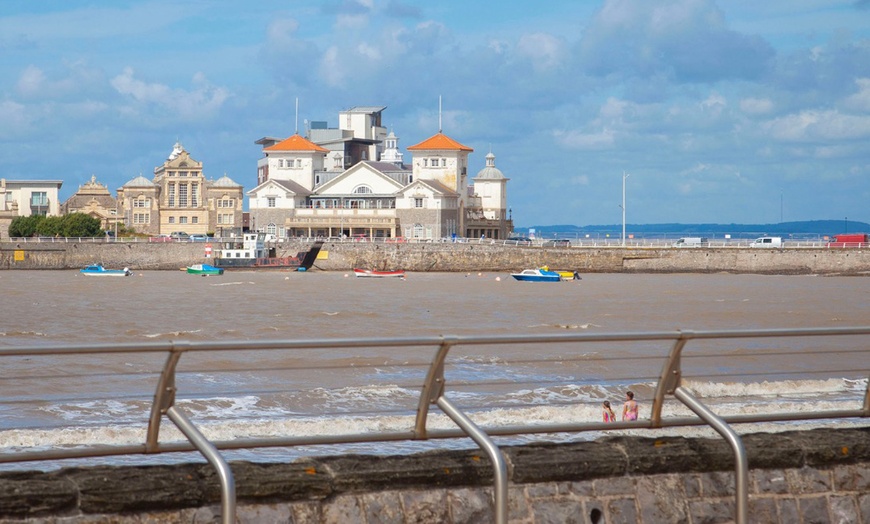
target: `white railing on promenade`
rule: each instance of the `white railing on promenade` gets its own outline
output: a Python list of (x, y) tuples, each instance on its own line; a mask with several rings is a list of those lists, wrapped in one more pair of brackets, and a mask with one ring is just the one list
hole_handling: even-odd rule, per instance
[[(222, 488), (222, 519), (234, 522), (235, 496), (233, 476), (222, 453), (230, 450), (317, 445), (471, 438), (485, 451), (495, 467), (495, 521), (506, 522), (508, 479), (495, 437), (709, 425), (730, 442), (736, 458), (736, 522), (746, 522), (747, 458), (733, 424), (870, 418), (870, 354), (870, 326), (857, 327), (722, 331), (674, 331), (631, 333), (477, 336), (200, 342), (167, 342), (0, 348), (0, 432), (64, 430), (66, 423), (25, 423), (28, 411), (117, 402), (141, 406), (141, 417), (130, 425), (144, 429), (141, 442), (110, 446), (97, 441), (47, 449), (36, 440), (30, 446), (0, 447), (0, 463), (199, 451), (218, 471)], [(212, 407), (252, 398), (279, 400), (308, 398), (313, 390), (324, 398), (337, 399), (339, 391), (380, 386), (396, 393), (372, 395), (363, 403), (323, 402), (312, 413), (309, 405), (287, 405), (287, 418), (406, 417), (407, 427), (350, 433), (329, 432), (263, 437), (243, 412), (235, 417), (241, 434), (229, 440), (207, 439), (202, 418)], [(487, 410), (517, 411), (519, 420), (528, 420), (522, 410), (540, 406), (539, 400), (523, 402), (523, 393), (574, 384), (648, 388), (649, 410), (639, 420), (606, 423), (590, 420), (488, 424), (474, 421)], [(757, 405), (751, 414), (720, 414), (716, 394), (704, 396), (692, 390), (692, 383), (726, 384), (780, 379), (786, 381), (850, 380), (862, 386), (840, 393), (836, 409), (783, 409), (776, 395)], [(87, 426), (123, 426), (109, 409), (94, 412)], [(579, 398), (552, 402), (552, 407), (585, 406), (595, 409), (602, 398)], [(456, 427), (433, 427), (430, 412), (435, 405)], [(165, 441), (164, 421), (170, 420), (187, 440)], [(741, 403), (741, 397), (730, 396), (728, 403)], [(200, 406), (196, 411), (184, 408), (192, 402)], [(756, 403), (763, 392), (750, 393)]]
[[(313, 242), (319, 240), (342, 244), (363, 244), (372, 243), (395, 244), (466, 244), (511, 246), (527, 248), (539, 248), (558, 249), (581, 248), (612, 249), (622, 248), (637, 249), (659, 249), (668, 248), (688, 250), (749, 248), (754, 239), (710, 239), (706, 246), (674, 247), (675, 239), (629, 239), (624, 243), (618, 238), (588, 238), (568, 239), (567, 246), (562, 242), (553, 245), (553, 239), (541, 238), (529, 240), (515, 240), (505, 239), (449, 237), (442, 238), (374, 237), (294, 237), (290, 239), (281, 239), (276, 243), (280, 244), (288, 240), (304, 242)], [(241, 242), (241, 237), (211, 237), (206, 240), (181, 240), (159, 237), (101, 237), (13, 237), (4, 241), (18, 244), (43, 243), (87, 243), (102, 244), (125, 243), (211, 243), (215, 245), (232, 242)], [(870, 248), (870, 243), (853, 242), (849, 243), (839, 243), (829, 240), (798, 240), (784, 239), (781, 247), (768, 249), (812, 249), (853, 250)]]

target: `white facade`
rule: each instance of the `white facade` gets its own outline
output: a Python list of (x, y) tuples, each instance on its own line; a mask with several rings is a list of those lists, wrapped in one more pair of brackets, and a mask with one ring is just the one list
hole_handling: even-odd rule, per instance
[[(473, 149), (465, 146), (440, 132), (408, 149), (412, 154), (410, 166), (403, 163), (396, 135), (380, 126), (380, 107), (361, 107), (339, 113), (340, 129), (328, 129), (323, 121), (311, 128), (311, 137), (321, 136), (324, 140), (316, 143), (297, 134), (283, 141), (267, 138), (256, 141), (264, 146), (264, 158), (258, 162), (258, 178), (268, 178), (248, 193), (252, 229), (286, 236), (438, 238), (450, 235), (498, 238), (506, 238), (510, 228), (506, 218), (506, 179), (488, 157), (488, 164), (476, 179), (474, 187), (469, 187), (468, 158)], [(366, 149), (372, 139), (381, 147), (380, 161), (358, 160), (345, 170), (341, 166), (346, 159), (370, 157)]]
[(59, 180), (14, 180), (0, 179), (0, 211), (7, 212), (17, 211), (16, 216), (30, 216), (34, 215), (53, 216), (60, 216), (60, 203), (58, 199), (59, 191), (63, 182)]

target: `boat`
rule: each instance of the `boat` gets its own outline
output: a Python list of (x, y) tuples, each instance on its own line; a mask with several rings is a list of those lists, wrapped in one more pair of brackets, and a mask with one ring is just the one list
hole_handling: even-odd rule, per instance
[(277, 256), (277, 247), (266, 247), (266, 233), (245, 233), (241, 238), (225, 243), (222, 248), (218, 250), (217, 256), (214, 261), (215, 266), (226, 269), (291, 269), (299, 271), (306, 271), (312, 267), (321, 249), (323, 241), (316, 241), (309, 250), (299, 252), (294, 256)]
[[(553, 270), (553, 272), (558, 273), (563, 280), (582, 280), (578, 272), (579, 271), (574, 270), (570, 271), (566, 270)], [(540, 269), (544, 271), (551, 271), (548, 266), (542, 266)]]
[(377, 278), (392, 277), (405, 278), (405, 270), (396, 270), (386, 271), (363, 269), (355, 268), (353, 269), (355, 277), (368, 278)]
[(201, 275), (205, 276), (214, 275), (221, 275), (224, 273), (224, 269), (207, 264), (194, 264), (186, 268), (186, 272), (189, 274)]
[(100, 264), (92, 264), (80, 270), (82, 274), (90, 276), (131, 276), (133, 272), (126, 267), (122, 269), (106, 269)]
[(511, 276), (518, 281), (543, 282), (558, 282), (562, 281), (562, 277), (558, 272), (546, 270), (538, 268), (539, 269), (526, 269), (519, 273), (512, 273)]

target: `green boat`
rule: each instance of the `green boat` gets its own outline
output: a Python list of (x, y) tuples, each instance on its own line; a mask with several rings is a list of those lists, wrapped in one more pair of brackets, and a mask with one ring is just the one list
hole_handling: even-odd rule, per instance
[(194, 264), (186, 268), (186, 272), (189, 274), (201, 275), (205, 276), (214, 275), (221, 275), (224, 273), (224, 269), (220, 268), (207, 264)]

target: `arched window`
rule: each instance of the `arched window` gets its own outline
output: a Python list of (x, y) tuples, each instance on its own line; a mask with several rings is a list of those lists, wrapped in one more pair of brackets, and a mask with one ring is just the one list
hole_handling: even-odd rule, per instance
[(424, 236), (424, 228), (422, 224), (416, 223), (415, 225), (414, 223), (413, 234), (413, 238), (423, 238)]
[(354, 188), (353, 193), (356, 194), (372, 194), (373, 192), (371, 188), (369, 186), (365, 185), (361, 185)]

